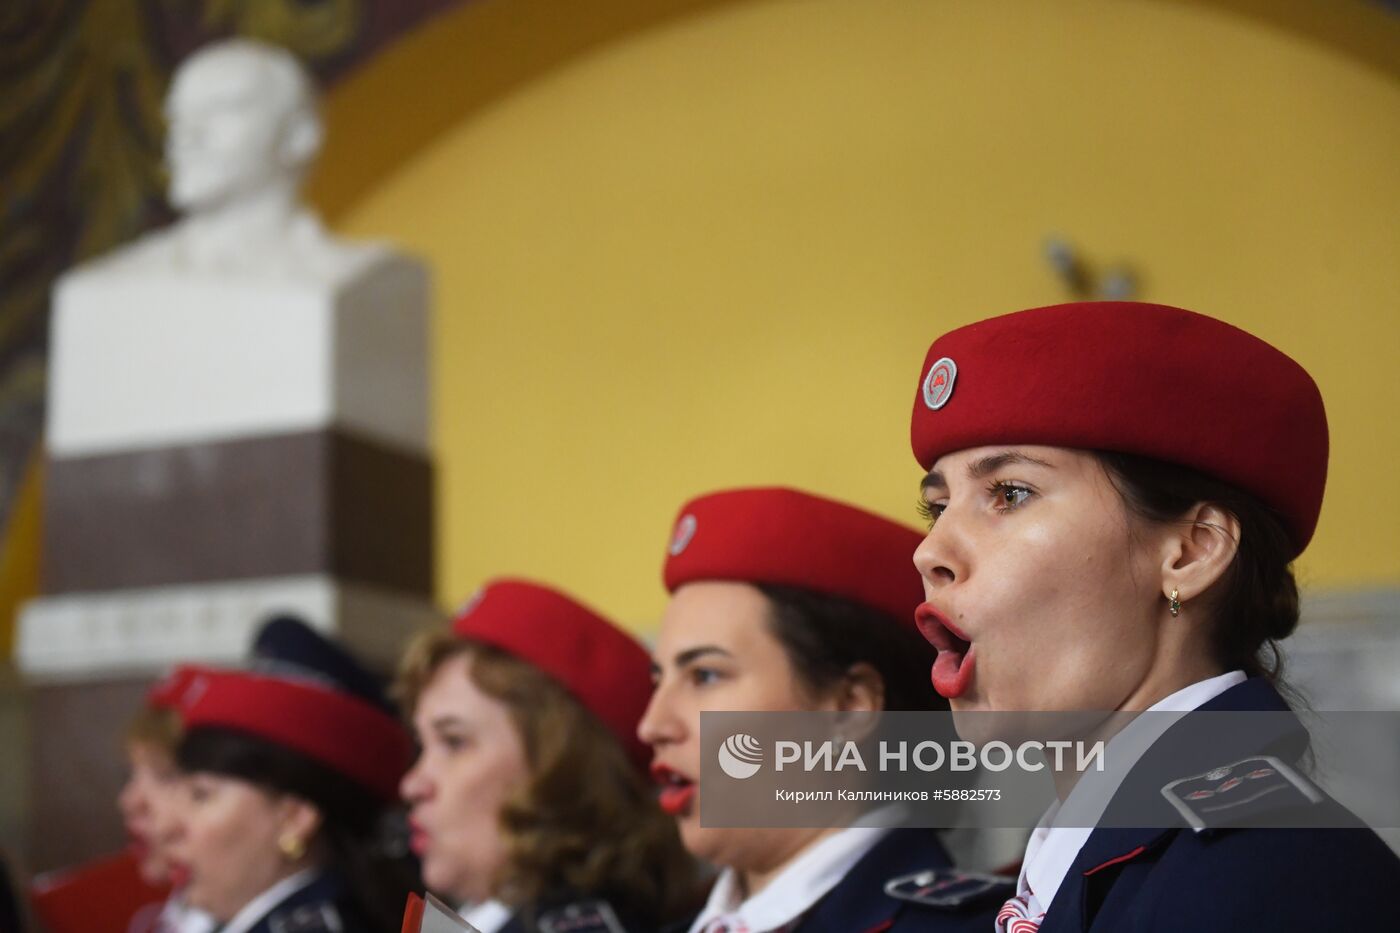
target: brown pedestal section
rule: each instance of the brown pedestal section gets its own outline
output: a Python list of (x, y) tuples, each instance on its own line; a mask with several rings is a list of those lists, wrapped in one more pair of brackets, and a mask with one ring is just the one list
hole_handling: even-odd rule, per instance
[(428, 596), (432, 593), (432, 472), (427, 458), (336, 431), (314, 431), (48, 461), (44, 496), (43, 593), (51, 595), (306, 574), (321, 574), (401, 593)]

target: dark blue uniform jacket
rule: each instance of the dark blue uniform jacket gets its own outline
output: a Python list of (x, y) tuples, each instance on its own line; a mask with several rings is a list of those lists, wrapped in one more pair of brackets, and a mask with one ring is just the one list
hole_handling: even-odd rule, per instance
[[(1400, 929), (1396, 912), (1383, 904), (1400, 889), (1400, 861), (1378, 837), (1328, 797), (1316, 802), (1283, 793), (1271, 795), (1269, 807), (1322, 807), (1334, 809), (1337, 829), (1193, 826), (1167, 815), (1151, 829), (1097, 828), (1085, 843), (1047, 912), (1039, 933), (1182, 933), (1217, 933), (1265, 930), (1277, 933), (1347, 930)], [(1265, 679), (1255, 678), (1233, 687), (1200, 708), (1206, 710), (1288, 712), (1285, 701)], [(1224, 763), (1194, 761), (1189, 742), (1173, 741), (1174, 727), (1143, 758), (1144, 769), (1158, 775), (1175, 760), (1177, 774), (1188, 776)], [(1252, 737), (1255, 752), (1294, 762), (1306, 750), (1306, 735), (1296, 718), (1281, 715), (1268, 721), (1294, 723)], [(1156, 794), (1169, 809), (1160, 781), (1149, 788), (1133, 782), (1134, 769), (1120, 794)], [(1110, 812), (1121, 802), (1116, 794)], [(1266, 821), (1270, 813), (1255, 814)]]
[[(956, 871), (936, 832), (930, 829), (894, 829), (864, 855), (837, 884), (806, 913), (791, 933), (881, 933), (919, 930), (936, 933), (991, 933), (996, 911), (1014, 891), (1014, 880)], [(669, 933), (685, 933), (694, 921), (693, 917), (665, 929)]]
[(249, 933), (378, 933), (355, 910), (348, 900), (343, 883), (334, 874), (324, 874), (308, 885), (291, 894), (272, 908), (249, 929)]

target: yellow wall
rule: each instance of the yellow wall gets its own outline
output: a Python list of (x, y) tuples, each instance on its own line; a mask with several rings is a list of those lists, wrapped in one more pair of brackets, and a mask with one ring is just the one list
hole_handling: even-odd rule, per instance
[(1150, 0), (807, 0), (719, 6), (598, 49), (474, 113), (339, 215), (345, 233), (388, 238), (427, 257), (436, 268), (435, 421), (440, 473), (439, 598), (450, 606), (495, 572), (527, 573), (558, 582), (642, 629), (664, 604), (658, 570), (672, 515), (684, 497), (722, 485), (783, 482), (829, 492), (911, 520), (918, 475), (907, 446), (907, 419), (923, 349), (938, 332), (978, 317), (1067, 297), (1039, 256), (1043, 235), (1061, 231), (1099, 261), (1132, 260), (1146, 273), (1143, 298), (1185, 305), (1237, 323), (1291, 352), (1319, 379), (1333, 423), (1332, 474), (1320, 532), (1300, 565), (1304, 582), (1320, 587), (1400, 584), (1400, 500), (1385, 477), (1399, 459), (1400, 227), (1400, 82), (1334, 47), (1206, 5)]

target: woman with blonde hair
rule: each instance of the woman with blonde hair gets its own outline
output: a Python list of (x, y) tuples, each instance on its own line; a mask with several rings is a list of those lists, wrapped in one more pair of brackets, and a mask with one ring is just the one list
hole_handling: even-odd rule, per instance
[(482, 932), (654, 929), (684, 906), (694, 873), (669, 819), (660, 811), (645, 775), (646, 753), (634, 734), (650, 690), (649, 658), (638, 643), (600, 615), (557, 590), (531, 582), (506, 579), (488, 583), (455, 618), (450, 631), (425, 634), (411, 644), (400, 665), (398, 689), (418, 736), (421, 752), (400, 787), (410, 807), (411, 848), (421, 857), (425, 886), (460, 905), (464, 917)]

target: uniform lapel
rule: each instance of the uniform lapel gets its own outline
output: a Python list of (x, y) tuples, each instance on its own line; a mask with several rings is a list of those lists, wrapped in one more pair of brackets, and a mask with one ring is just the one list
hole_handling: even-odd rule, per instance
[(885, 882), (901, 875), (919, 871), (951, 868), (951, 861), (935, 831), (920, 829), (894, 829), (861, 859), (831, 891), (817, 903), (797, 927), (795, 933), (875, 933), (888, 928), (906, 903), (884, 894)]
[[(1153, 860), (1183, 828), (1185, 824), (1160, 794), (1162, 775), (1178, 771), (1183, 775), (1221, 762), (1200, 759), (1191, 742), (1190, 723), (1184, 720), (1166, 731), (1124, 781), (1106, 813), (1111, 815), (1119, 806), (1132, 806), (1134, 814), (1155, 811), (1161, 815), (1154, 828), (1098, 828), (1090, 835), (1063, 881), (1039, 933), (1079, 933), (1090, 930), (1098, 920), (1102, 929), (1116, 929), (1112, 915), (1101, 912), (1110, 892), (1123, 876), (1141, 877), (1141, 873), (1131, 870)], [(1288, 712), (1287, 705), (1271, 684), (1262, 678), (1249, 678), (1202, 705), (1199, 711), (1255, 711)], [(1271, 717), (1259, 733), (1251, 737), (1256, 747), (1276, 749), (1294, 757), (1306, 746), (1306, 733), (1298, 721)], [(1130, 901), (1120, 897), (1114, 903), (1125, 908)], [(1143, 784), (1144, 774), (1151, 779)]]

